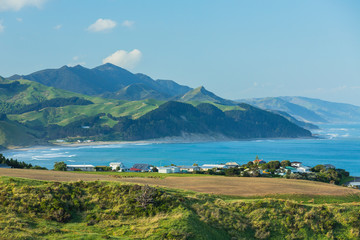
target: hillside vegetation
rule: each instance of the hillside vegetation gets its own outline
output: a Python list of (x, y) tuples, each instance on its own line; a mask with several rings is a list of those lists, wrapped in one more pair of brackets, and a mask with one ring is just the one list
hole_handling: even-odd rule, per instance
[(34, 130), (28, 128), (23, 125), (13, 121), (7, 119), (6, 115), (2, 114), (0, 114), (0, 149), (4, 147), (9, 148), (21, 146), (32, 146), (36, 144), (40, 144), (45, 142), (39, 138), (39, 133)]
[[(0, 80), (0, 112), (8, 121), (2, 125), (0, 144), (6, 147), (13, 146), (28, 146), (51, 140), (62, 139), (73, 141), (84, 139), (101, 140), (105, 141), (112, 140), (139, 140), (172, 137), (184, 137), (189, 136), (215, 140), (222, 139), (267, 138), (285, 138), (310, 137), (311, 133), (292, 123), (279, 115), (258, 109), (245, 104), (236, 105), (230, 101), (222, 99), (202, 88), (196, 89), (189, 94), (187, 101), (191, 104), (179, 102), (155, 100), (151, 99), (136, 101), (131, 101), (108, 99), (84, 95), (46, 86), (39, 83), (26, 80)], [(163, 80), (158, 83), (169, 87), (175, 92), (175, 83)], [(152, 81), (143, 76), (139, 76), (145, 81)]]
[(226, 197), (193, 193), (135, 185), (126, 185), (117, 183), (101, 182), (72, 182), (68, 183), (46, 182), (13, 178), (0, 177), (0, 238), (13, 239), (148, 239), (358, 239), (360, 230), (359, 203), (359, 195), (347, 196), (341, 198), (321, 197), (326, 204), (316, 204), (314, 198), (310, 201), (302, 202), (305, 198), (301, 196), (286, 196), (287, 200), (278, 197), (233, 199)]

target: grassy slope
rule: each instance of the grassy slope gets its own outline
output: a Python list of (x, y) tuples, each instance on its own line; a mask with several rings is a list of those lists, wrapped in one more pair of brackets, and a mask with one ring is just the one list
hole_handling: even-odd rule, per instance
[[(113, 199), (108, 204), (116, 204), (109, 209), (105, 205), (99, 208), (95, 207), (110, 199), (102, 198), (97, 200), (98, 196), (90, 196), (93, 205), (89, 205), (87, 210), (75, 212), (70, 222), (63, 223), (52, 220), (46, 220), (33, 202), (42, 199), (32, 194), (35, 189), (51, 192), (41, 198), (52, 204), (56, 202), (51, 196), (55, 196), (59, 184), (25, 179), (0, 177), (0, 198), (6, 199), (7, 203), (1, 202), (0, 207), (0, 238), (15, 239), (174, 239), (334, 239), (358, 239), (360, 227), (358, 211), (360, 211), (359, 196), (301, 196), (293, 195), (239, 198), (202, 194), (186, 191), (173, 190), (162, 188), (160, 190), (171, 196), (175, 196), (179, 204), (167, 210), (145, 217), (131, 214), (127, 216), (111, 214), (122, 208), (119, 204), (126, 199), (127, 194), (118, 195), (118, 201)], [(100, 191), (114, 191), (117, 187), (124, 186), (119, 183), (105, 183), (105, 185), (99, 185)], [(89, 225), (89, 214), (98, 216), (99, 221)], [(87, 192), (90, 185), (78, 182), (81, 191)], [(7, 198), (7, 189), (11, 189), (12, 198)], [(78, 190), (73, 183), (70, 194)], [(29, 204), (35, 208), (21, 208)], [(46, 211), (54, 211), (45, 207)], [(69, 201), (67, 197), (63, 201)], [(161, 205), (157, 206), (161, 210)]]
[(9, 148), (19, 146), (31, 146), (35, 144), (40, 143), (40, 141), (30, 134), (31, 132), (25, 127), (15, 122), (10, 121), (6, 120), (8, 121), (0, 121), (0, 145)]
[[(100, 113), (109, 113), (116, 117), (125, 116), (129, 116), (133, 118), (137, 118), (154, 109), (158, 107), (163, 101), (149, 100), (129, 102), (113, 100), (108, 100), (107, 102), (104, 100), (98, 102), (94, 104), (82, 106), (80, 105), (72, 105), (63, 107), (53, 108), (46, 108), (39, 111), (34, 111), (21, 114), (13, 115), (7, 115), (10, 119), (22, 122), (33, 121), (39, 120), (43, 124), (56, 124), (64, 126), (72, 122), (89, 116), (93, 116)], [(106, 117), (104, 123), (111, 126), (113, 121)]]
[[(57, 89), (52, 87), (48, 87), (39, 83), (26, 80), (16, 80), (21, 83), (22, 87), (10, 92), (8, 91), (1, 90), (0, 95), (0, 101), (5, 101), (10, 103), (21, 104), (29, 104), (36, 103), (43, 100), (57, 98), (62, 97), (64, 98), (77, 96), (78, 97), (84, 96), (83, 95), (66, 91), (65, 90)], [(2, 80), (0, 83), (10, 83), (15, 81), (6, 80)]]
[[(155, 100), (127, 101), (101, 98), (88, 96), (50, 87), (34, 82), (26, 80), (18, 80), (22, 85), (23, 87), (14, 92), (9, 93), (4, 91), (0, 96), (0, 101), (4, 101), (17, 104), (30, 104), (47, 99), (59, 98), (80, 97), (94, 102), (94, 104), (88, 105), (73, 105), (55, 108), (46, 108), (39, 111), (33, 111), (20, 114), (12, 114), (8, 115), (9, 119), (18, 121), (24, 123), (26, 122), (35, 125), (40, 124), (44, 125), (51, 124), (66, 125), (73, 121), (75, 121), (89, 116), (93, 116), (99, 113), (109, 113), (116, 117), (125, 116), (129, 116), (135, 119), (155, 109), (165, 101)], [(231, 110), (243, 110), (237, 106), (230, 106), (217, 104), (210, 101), (204, 101), (213, 104), (224, 111)], [(115, 122), (104, 116), (104, 124), (111, 126), (115, 125)], [(189, 103), (195, 106), (201, 103), (200, 101), (190, 101)], [(9, 83), (12, 81), (2, 80), (3, 83)]]
[[(84, 117), (91, 116), (101, 113), (111, 113), (114, 117), (125, 116), (129, 116), (133, 118), (137, 118), (154, 109), (163, 103), (163, 101), (154, 100), (132, 101), (130, 102), (121, 100), (105, 99), (97, 97), (93, 97), (45, 86), (36, 82), (25, 80), (18, 80), (22, 85), (15, 91), (5, 91), (0, 88), (0, 101), (4, 101), (16, 104), (30, 104), (49, 99), (58, 98), (80, 97), (91, 101), (95, 104), (87, 105), (73, 105), (55, 108), (46, 108), (39, 111), (34, 111), (21, 114), (16, 114), (8, 115), (9, 119), (21, 122), (32, 122), (35, 124), (54, 124), (65, 125), (73, 121), (78, 120)], [(104, 120), (104, 124), (112, 125), (115, 123), (106, 117)], [(1, 80), (0, 83), (10, 83), (13, 81), (5, 80)]]

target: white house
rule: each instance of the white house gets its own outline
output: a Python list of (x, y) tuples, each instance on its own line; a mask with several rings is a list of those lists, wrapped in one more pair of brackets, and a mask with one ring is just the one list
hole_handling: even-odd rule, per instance
[(209, 171), (207, 170), (215, 168), (217, 169), (218, 168), (228, 168), (228, 166), (224, 164), (204, 164), (201, 166), (201, 170), (205, 171)]
[(240, 165), (238, 163), (234, 162), (228, 162), (225, 164), (227, 167), (228, 168), (239, 167)]
[(157, 168), (159, 173), (179, 173), (180, 171), (180, 167), (172, 166), (168, 167), (159, 167)]
[(178, 166), (180, 167), (180, 171), (183, 172), (190, 172), (199, 171), (201, 168), (198, 166)]
[(289, 166), (287, 166), (285, 167), (286, 173), (289, 169), (291, 173), (297, 173), (298, 172), (298, 168), (293, 167)]
[(114, 171), (118, 170), (116, 169), (119, 168), (119, 172), (124, 172), (129, 170), (130, 169), (126, 168), (124, 164), (120, 162), (113, 162), (109, 164), (113, 171)]
[(347, 185), (350, 187), (355, 187), (360, 188), (360, 182), (351, 182)]
[(298, 162), (294, 161), (296, 162), (291, 162), (291, 167), (296, 167), (297, 168), (302, 166), (302, 162)]
[(77, 170), (86, 171), (96, 171), (94, 166), (92, 165), (67, 165), (67, 171), (73, 171)]
[(305, 173), (310, 172), (310, 170), (311, 168), (307, 166), (301, 166), (297, 168), (297, 171), (300, 172)]

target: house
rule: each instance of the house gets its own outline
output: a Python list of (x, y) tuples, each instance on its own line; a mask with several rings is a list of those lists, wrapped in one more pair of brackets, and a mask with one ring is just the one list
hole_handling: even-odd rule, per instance
[(291, 173), (295, 173), (298, 172), (298, 169), (294, 167), (288, 166), (285, 167), (286, 170), (290, 170)]
[(134, 164), (132, 168), (130, 168), (130, 171), (143, 172), (150, 172), (152, 168), (151, 167), (149, 164)]
[(0, 164), (0, 168), (11, 168), (11, 166), (9, 166), (6, 164)]
[(310, 170), (311, 168), (307, 166), (301, 166), (297, 168), (298, 173), (299, 172), (306, 173), (310, 172)]
[(291, 167), (296, 167), (297, 168), (301, 166), (302, 164), (302, 162), (293, 161), (295, 162), (291, 162)]
[(142, 170), (137, 168), (133, 168), (133, 167), (129, 169), (131, 173), (132, 172), (142, 172)]
[(95, 167), (92, 165), (67, 165), (67, 171), (73, 171), (77, 170), (86, 171), (95, 171)]
[(118, 171), (120, 172), (124, 172), (129, 171), (129, 169), (125, 167), (125, 165), (121, 162), (113, 162), (108, 165), (113, 169), (111, 170), (116, 171), (118, 169), (119, 169)]
[(227, 167), (228, 168), (232, 168), (241, 166), (237, 163), (235, 162), (228, 162), (225, 164)]
[(351, 182), (347, 185), (350, 187), (353, 187), (360, 188), (360, 182)]
[(276, 169), (274, 173), (275, 174), (281, 176), (282, 176), (286, 175), (287, 169), (281, 167), (280, 169)]
[(205, 171), (209, 171), (207, 170), (215, 168), (217, 169), (219, 168), (221, 169), (228, 168), (228, 166), (224, 164), (205, 164), (201, 166), (201, 170)]
[(264, 160), (260, 159), (255, 159), (253, 162), (253, 164), (262, 164), (266, 163)]
[(323, 166), (327, 169), (325, 170), (331, 169), (335, 169), (336, 167), (334, 165), (330, 164), (324, 164)]
[(179, 173), (180, 171), (180, 167), (172, 166), (168, 167), (159, 167), (157, 168), (159, 173)]
[(180, 168), (180, 172), (190, 172), (199, 171), (202, 169), (198, 166), (179, 166)]

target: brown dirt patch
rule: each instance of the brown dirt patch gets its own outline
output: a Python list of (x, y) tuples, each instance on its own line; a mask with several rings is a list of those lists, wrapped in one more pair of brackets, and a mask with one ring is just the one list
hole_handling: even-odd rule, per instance
[(351, 189), (344, 187), (323, 183), (310, 181), (272, 178), (251, 178), (229, 177), (217, 176), (195, 177), (168, 177), (163, 179), (155, 178), (117, 178), (107, 175), (90, 174), (69, 172), (62, 172), (39, 170), (9, 169), (0, 169), (0, 176), (20, 177), (24, 178), (53, 181), (75, 181), (79, 180), (88, 181), (94, 181), (98, 180), (107, 181), (116, 181), (143, 184), (188, 190), (205, 193), (209, 193), (229, 195), (244, 196), (278, 194), (298, 194), (321, 195), (336, 195), (359, 194), (360, 190)]

